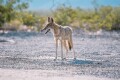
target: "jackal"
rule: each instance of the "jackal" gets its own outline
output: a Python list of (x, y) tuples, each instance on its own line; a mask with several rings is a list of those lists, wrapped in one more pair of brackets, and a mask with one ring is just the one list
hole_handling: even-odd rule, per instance
[(55, 61), (57, 58), (57, 53), (58, 45), (58, 41), (62, 42), (61, 43), (61, 56), (62, 60), (65, 59), (67, 58), (63, 58), (63, 45), (66, 50), (66, 57), (69, 49), (70, 50), (73, 49), (74, 59), (76, 59), (75, 52), (73, 47), (72, 34), (72, 29), (68, 26), (64, 26), (58, 25), (58, 24), (54, 22), (53, 18), (48, 17), (48, 22), (45, 26), (41, 31), (46, 30), (48, 31), (46, 33), (50, 31), (52, 31), (56, 44), (56, 52)]

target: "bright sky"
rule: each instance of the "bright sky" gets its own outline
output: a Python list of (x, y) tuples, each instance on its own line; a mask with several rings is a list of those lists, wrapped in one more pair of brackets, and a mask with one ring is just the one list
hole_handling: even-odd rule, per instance
[[(87, 8), (85, 9), (89, 8), (93, 8), (92, 1), (94, 0), (32, 0), (30, 3), (29, 8), (29, 10), (41, 10), (39, 9), (46, 10), (51, 10), (49, 9), (53, 8), (53, 1), (54, 1), (54, 8), (55, 8), (59, 5), (64, 3), (65, 5), (69, 5), (73, 7), (74, 8), (78, 7), (83, 8)], [(120, 4), (120, 0), (98, 0), (96, 1), (100, 4), (98, 5), (104, 5), (119, 6)]]

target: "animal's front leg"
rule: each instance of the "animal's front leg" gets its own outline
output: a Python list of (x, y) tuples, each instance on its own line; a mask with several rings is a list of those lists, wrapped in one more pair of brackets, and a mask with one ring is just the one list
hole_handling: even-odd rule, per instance
[(61, 57), (63, 61), (63, 44), (61, 39)]
[(63, 42), (64, 47), (66, 51), (66, 56), (64, 57), (65, 61), (68, 55), (68, 53), (67, 42), (65, 39)]
[(55, 39), (56, 45), (56, 52), (55, 59), (53, 60), (57, 60), (57, 53), (58, 45), (58, 41), (59, 40)]

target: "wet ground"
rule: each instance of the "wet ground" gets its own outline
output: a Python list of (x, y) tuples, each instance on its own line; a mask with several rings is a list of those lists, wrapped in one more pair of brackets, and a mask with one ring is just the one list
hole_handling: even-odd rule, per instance
[[(60, 47), (59, 45), (58, 56), (58, 60), (56, 61), (53, 60), (55, 55), (55, 43), (53, 37), (51, 33), (48, 33), (46, 36), (44, 33), (28, 32), (10, 32), (5, 34), (1, 34), (0, 37), (0, 71), (3, 70), (33, 70), (42, 71), (46, 70), (50, 72), (45, 72), (38, 76), (45, 76), (43, 75), (50, 76), (77, 76), (86, 75), (98, 77), (102, 78), (115, 79), (120, 79), (120, 32), (107, 32), (105, 31), (99, 34), (94, 34), (89, 35), (86, 33), (82, 32), (78, 32), (73, 34), (73, 40), (77, 58), (76, 60), (73, 60), (73, 54), (71, 50), (68, 54), (69, 55), (66, 61), (62, 61), (60, 57)], [(53, 73), (50, 71), (56, 71), (58, 72)]]

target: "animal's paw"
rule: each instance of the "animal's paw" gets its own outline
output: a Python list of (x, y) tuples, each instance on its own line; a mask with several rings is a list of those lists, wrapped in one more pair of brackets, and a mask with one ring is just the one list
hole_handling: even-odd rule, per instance
[(63, 61), (67, 59), (66, 58), (62, 58)]
[(58, 60), (56, 59), (55, 57), (54, 61)]
[(76, 58), (72, 59), (75, 60), (76, 60)]

